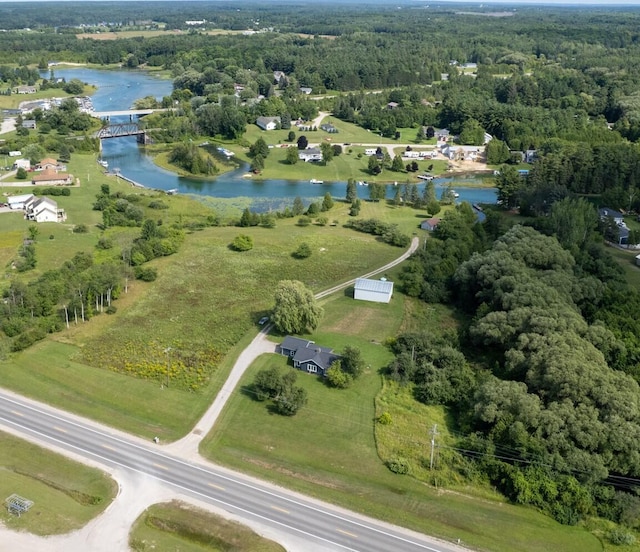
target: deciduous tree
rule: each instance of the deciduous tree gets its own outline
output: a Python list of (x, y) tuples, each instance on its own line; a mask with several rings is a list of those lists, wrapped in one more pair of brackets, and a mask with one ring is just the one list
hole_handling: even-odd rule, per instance
[(324, 311), (318, 304), (312, 292), (302, 282), (294, 280), (283, 280), (278, 283), (275, 294), (275, 304), (272, 317), (275, 326), (281, 333), (297, 334), (316, 329)]

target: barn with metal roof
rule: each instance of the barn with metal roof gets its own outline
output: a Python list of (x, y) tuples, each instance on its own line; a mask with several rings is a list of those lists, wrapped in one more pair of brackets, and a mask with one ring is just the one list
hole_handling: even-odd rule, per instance
[(382, 279), (378, 280), (359, 278), (355, 280), (354, 293), (354, 299), (374, 302), (389, 303), (393, 293), (393, 282)]

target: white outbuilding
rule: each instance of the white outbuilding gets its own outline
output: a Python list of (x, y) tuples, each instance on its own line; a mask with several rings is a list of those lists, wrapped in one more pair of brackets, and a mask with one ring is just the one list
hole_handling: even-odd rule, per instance
[(354, 299), (375, 302), (388, 303), (391, 299), (393, 291), (393, 282), (382, 279), (383, 280), (376, 280), (361, 278), (355, 280), (354, 293)]
[(26, 204), (34, 198), (33, 194), (21, 194), (23, 195), (9, 196), (7, 199), (8, 206), (13, 210), (23, 210)]

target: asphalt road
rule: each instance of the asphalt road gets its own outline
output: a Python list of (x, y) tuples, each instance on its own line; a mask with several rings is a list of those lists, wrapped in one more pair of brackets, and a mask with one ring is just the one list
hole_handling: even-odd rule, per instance
[(71, 452), (108, 467), (118, 467), (147, 475), (187, 495), (219, 507), (246, 520), (254, 520), (304, 539), (315, 548), (319, 546), (326, 550), (370, 552), (407, 552), (412, 551), (459, 552), (461, 548), (412, 532), (337, 508), (270, 485), (263, 485), (251, 478), (210, 464), (198, 464), (167, 453), (152, 443), (146, 444), (133, 438), (129, 439), (107, 428), (29, 400), (24, 400), (0, 391), (0, 423), (18, 433)]

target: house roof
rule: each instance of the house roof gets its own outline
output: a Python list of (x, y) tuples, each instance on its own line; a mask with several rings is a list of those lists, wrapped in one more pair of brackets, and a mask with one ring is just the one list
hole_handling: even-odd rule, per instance
[(305, 347), (309, 344), (313, 344), (315, 342), (291, 336), (286, 336), (282, 343), (280, 344), (281, 349), (295, 350), (301, 347)]
[(380, 293), (391, 294), (393, 290), (393, 282), (384, 280), (376, 280), (361, 278), (357, 278), (355, 281), (355, 290), (359, 290)]
[(439, 218), (428, 218), (430, 219), (426, 219), (421, 223), (424, 224), (428, 224), (433, 227), (437, 226), (439, 223), (441, 219)]
[(271, 122), (273, 122), (280, 123), (281, 119), (281, 118), (276, 116), (272, 117), (262, 116), (257, 118), (256, 123), (256, 124), (261, 125), (265, 125)]
[(39, 165), (43, 165), (50, 164), (57, 165), (57, 160), (52, 158), (45, 158), (40, 161)]
[(47, 197), (41, 197), (31, 203), (29, 207), (33, 210), (40, 210), (47, 209), (57, 211), (58, 205), (57, 207), (57, 202)]
[(600, 208), (598, 212), (601, 218), (602, 217), (610, 217), (614, 219), (622, 219), (623, 217), (622, 213), (616, 210), (606, 207), (602, 208)]
[(301, 155), (303, 154), (310, 155), (317, 155), (322, 154), (322, 151), (318, 148), (308, 148), (304, 150), (302, 150), (298, 153)]
[(331, 348), (319, 346), (312, 341), (290, 336), (286, 336), (281, 345), (281, 349), (287, 349), (295, 352), (292, 358), (294, 362), (313, 362), (325, 370), (336, 360), (342, 357), (333, 352)]
[(65, 173), (59, 173), (52, 169), (45, 169), (39, 174), (34, 175), (32, 178), (32, 182), (44, 181), (42, 182), (51, 181), (55, 181), (66, 180), (69, 178), (69, 174)]
[(9, 196), (6, 201), (10, 204), (23, 203), (34, 197), (33, 194), (21, 194), (23, 195)]

